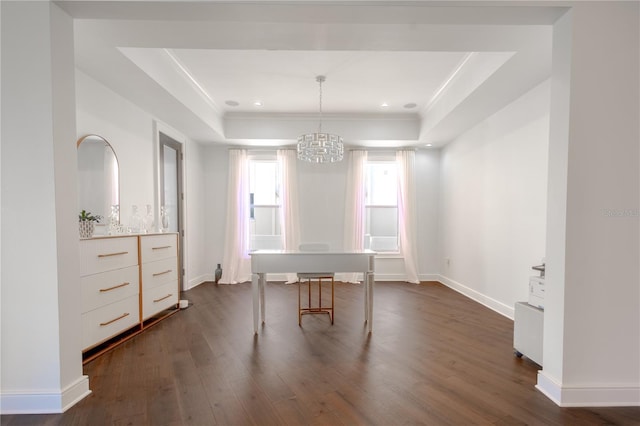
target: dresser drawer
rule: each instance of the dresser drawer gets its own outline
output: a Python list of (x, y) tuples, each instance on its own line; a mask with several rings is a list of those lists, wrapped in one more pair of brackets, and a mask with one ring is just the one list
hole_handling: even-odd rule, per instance
[(137, 237), (115, 237), (113, 238), (98, 238), (80, 241), (80, 275), (85, 276), (116, 269), (120, 269), (136, 265), (138, 264), (138, 241)]
[(82, 345), (85, 350), (98, 344), (138, 324), (139, 324), (139, 296), (136, 294), (125, 299), (82, 314)]
[(177, 264), (177, 258), (175, 257), (148, 263), (144, 263), (142, 266), (142, 289), (143, 293), (151, 289), (167, 283), (168, 282), (176, 281), (178, 279)]
[(141, 262), (143, 263), (152, 262), (164, 259), (176, 257), (178, 252), (177, 241), (177, 234), (167, 234), (163, 235), (145, 235), (140, 237), (141, 245)]
[(139, 294), (139, 269), (137, 265), (126, 268), (120, 269), (97, 274), (81, 277), (82, 311), (84, 313), (129, 297), (135, 295)]
[(174, 306), (178, 304), (179, 300), (179, 293), (177, 280), (173, 281), (151, 289), (145, 290), (143, 294), (143, 300), (142, 304), (143, 308), (143, 320), (145, 320), (157, 313)]

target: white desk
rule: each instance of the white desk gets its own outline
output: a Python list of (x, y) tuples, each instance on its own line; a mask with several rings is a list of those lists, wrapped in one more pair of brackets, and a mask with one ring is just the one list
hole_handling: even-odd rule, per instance
[(342, 273), (347, 272), (362, 272), (364, 279), (365, 296), (364, 306), (365, 320), (367, 324), (369, 334), (372, 330), (375, 258), (376, 252), (370, 250), (333, 252), (311, 252), (267, 250), (259, 250), (250, 253), (251, 258), (253, 305), (254, 333), (258, 333), (259, 319), (265, 323), (265, 286), (267, 273), (282, 273), (293, 272), (297, 273), (326, 272)]

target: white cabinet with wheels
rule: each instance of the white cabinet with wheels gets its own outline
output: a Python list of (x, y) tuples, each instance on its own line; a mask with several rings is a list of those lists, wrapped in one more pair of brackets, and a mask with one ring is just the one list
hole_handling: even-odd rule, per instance
[(515, 305), (514, 330), (514, 350), (516, 355), (520, 357), (524, 355), (542, 367), (544, 311), (525, 302), (517, 302)]

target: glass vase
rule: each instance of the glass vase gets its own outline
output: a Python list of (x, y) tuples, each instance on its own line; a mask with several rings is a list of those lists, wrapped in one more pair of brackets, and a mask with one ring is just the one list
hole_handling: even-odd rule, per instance
[(142, 217), (139, 212), (138, 209), (137, 205), (132, 205), (132, 211), (129, 226), (132, 233), (140, 233), (142, 228)]
[(169, 214), (168, 210), (165, 206), (161, 206), (161, 216), (162, 232), (167, 232), (169, 228)]

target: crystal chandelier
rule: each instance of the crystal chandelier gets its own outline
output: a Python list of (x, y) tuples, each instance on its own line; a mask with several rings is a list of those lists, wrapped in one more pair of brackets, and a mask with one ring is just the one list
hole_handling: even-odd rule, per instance
[(322, 132), (322, 84), (325, 80), (325, 76), (320, 75), (315, 78), (319, 85), (319, 109), (320, 115), (318, 133), (309, 133), (301, 135), (298, 139), (297, 146), (297, 155), (299, 160), (315, 163), (337, 162), (343, 160), (344, 149), (342, 137), (332, 134)]

